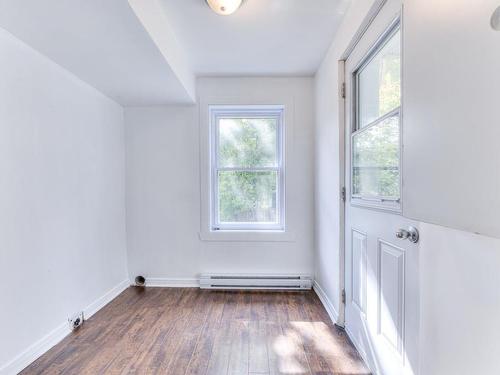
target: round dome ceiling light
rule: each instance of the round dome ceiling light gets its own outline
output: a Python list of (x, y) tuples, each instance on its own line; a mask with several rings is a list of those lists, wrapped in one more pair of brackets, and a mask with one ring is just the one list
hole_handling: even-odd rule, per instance
[(492, 17), (491, 18), (491, 26), (494, 30), (499, 31), (500, 31), (500, 5), (493, 13)]
[(229, 15), (235, 12), (241, 6), (242, 2), (242, 0), (206, 0), (207, 3), (214, 12), (220, 15)]

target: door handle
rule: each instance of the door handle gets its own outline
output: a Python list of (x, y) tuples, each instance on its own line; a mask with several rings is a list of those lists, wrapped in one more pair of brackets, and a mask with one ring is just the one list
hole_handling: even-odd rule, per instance
[(396, 237), (400, 239), (407, 239), (411, 242), (416, 244), (419, 240), (419, 232), (415, 227), (411, 226), (406, 230), (407, 229), (399, 229), (396, 233)]

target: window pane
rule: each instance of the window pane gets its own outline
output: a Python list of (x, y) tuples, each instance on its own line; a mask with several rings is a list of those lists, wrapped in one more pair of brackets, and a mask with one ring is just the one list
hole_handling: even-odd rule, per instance
[(219, 120), (219, 167), (272, 167), (277, 165), (277, 119), (228, 118), (223, 118)]
[(390, 117), (379, 123), (353, 136), (353, 158), (352, 162), (353, 166), (353, 194), (358, 196), (369, 197), (391, 198), (398, 199), (400, 195), (399, 160), (400, 156), (399, 135), (399, 114), (398, 116)]
[(362, 128), (394, 109), (400, 106), (400, 33), (398, 30), (385, 45), (361, 71), (358, 75), (358, 87), (359, 93), (358, 114), (359, 118), (358, 123), (358, 128)]
[(277, 177), (278, 175), (276, 171), (255, 172), (231, 171), (221, 171), (218, 173), (219, 195), (219, 221), (222, 223), (239, 223), (243, 222), (258, 223), (278, 223), (277, 204)]

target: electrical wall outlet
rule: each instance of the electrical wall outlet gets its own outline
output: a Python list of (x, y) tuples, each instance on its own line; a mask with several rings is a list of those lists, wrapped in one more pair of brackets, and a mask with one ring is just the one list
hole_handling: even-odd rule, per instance
[(69, 327), (71, 330), (75, 330), (79, 328), (83, 323), (84, 320), (83, 311), (74, 315), (70, 318), (68, 320)]

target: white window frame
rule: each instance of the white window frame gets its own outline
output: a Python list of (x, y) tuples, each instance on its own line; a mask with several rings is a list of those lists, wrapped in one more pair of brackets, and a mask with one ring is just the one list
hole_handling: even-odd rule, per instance
[[(402, 213), (402, 136), (402, 109), (403, 99), (402, 94), (403, 76), (402, 33), (400, 20), (398, 18), (380, 37), (367, 53), (358, 66), (354, 68), (351, 77), (353, 90), (351, 111), (352, 115), (350, 150), (350, 187), (351, 205), (366, 208), (372, 208), (384, 211), (391, 211), (397, 213)], [(354, 194), (353, 189), (353, 151), (354, 137), (387, 119), (396, 116), (399, 118), (399, 187), (400, 197), (394, 197), (366, 196)], [(363, 127), (360, 126), (359, 119), (359, 75), (363, 70), (383, 48), (397, 32), (401, 32), (400, 36), (401, 56), (400, 81), (401, 83), (400, 102), (400, 106), (381, 116)]]
[[(284, 153), (284, 106), (280, 105), (209, 105), (210, 127), (210, 229), (212, 232), (227, 231), (274, 231), (281, 232), (285, 231), (285, 188)], [(225, 223), (220, 223), (219, 219), (218, 174), (221, 171), (246, 171), (251, 172), (276, 171), (277, 175), (277, 192), (276, 207), (278, 218), (278, 222), (262, 223), (245, 222)], [(273, 167), (219, 167), (218, 141), (219, 137), (218, 130), (218, 126), (219, 120), (224, 118), (271, 118), (276, 119), (277, 123), (276, 145), (277, 157), (277, 165)]]

